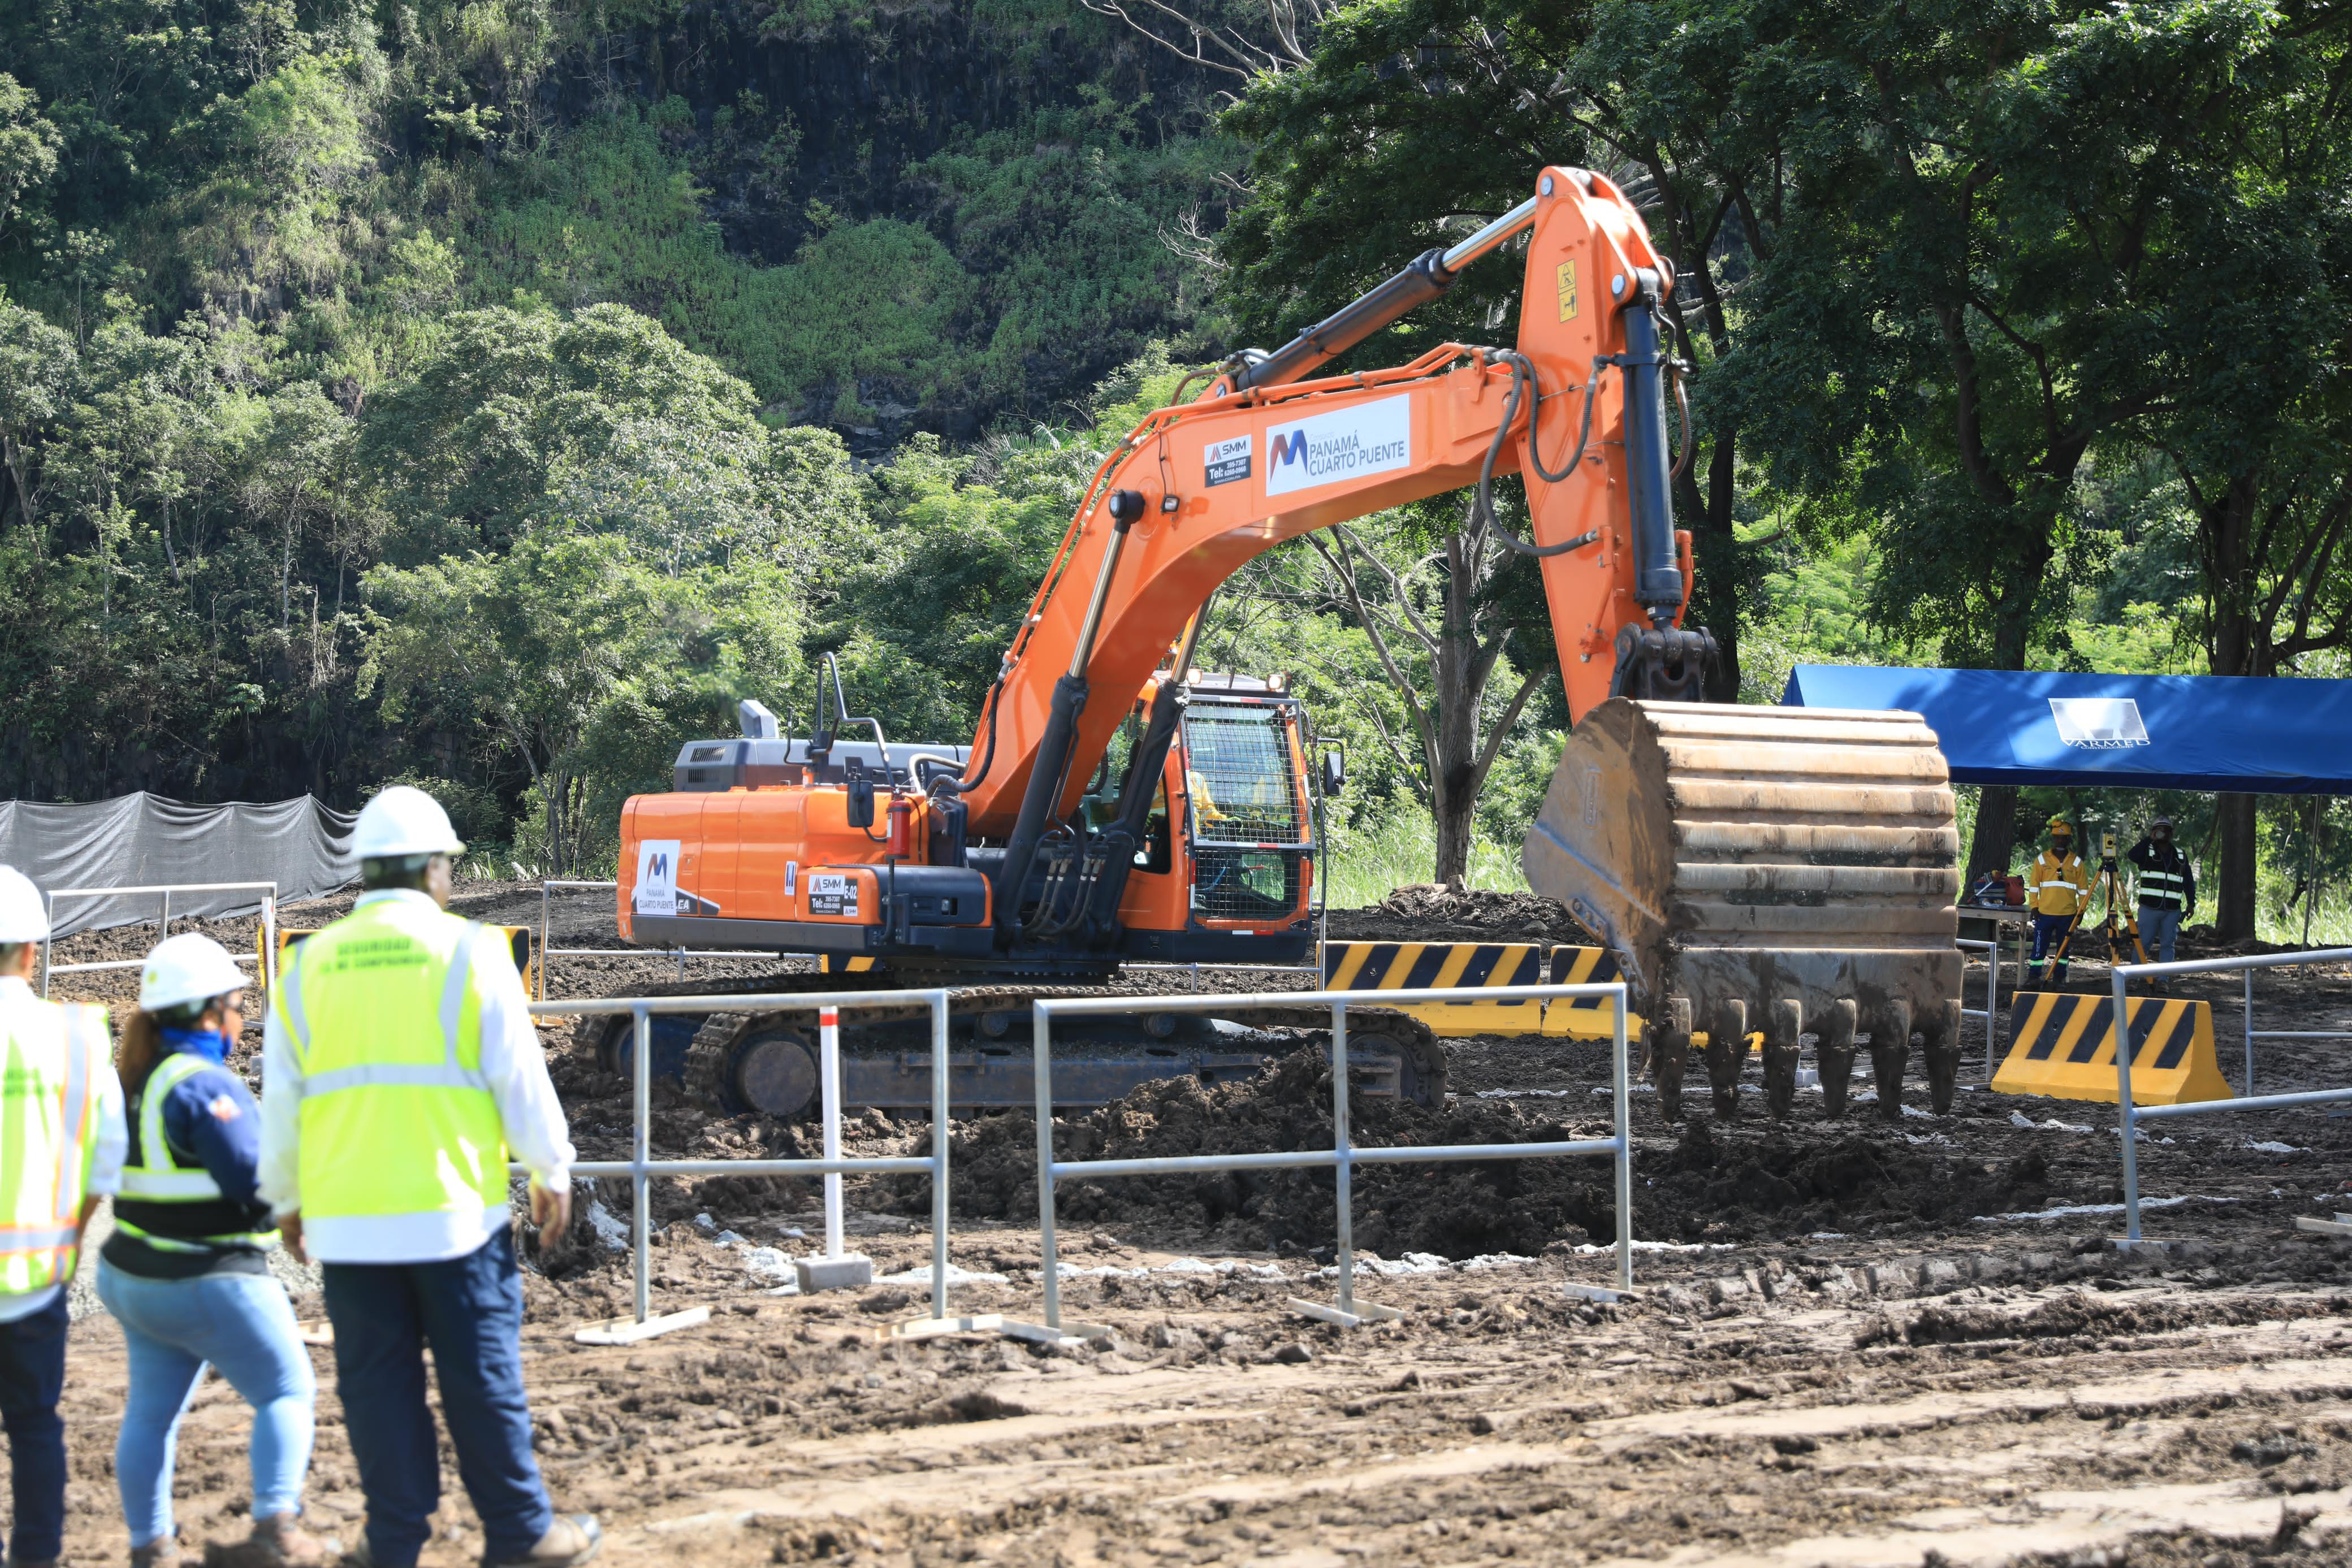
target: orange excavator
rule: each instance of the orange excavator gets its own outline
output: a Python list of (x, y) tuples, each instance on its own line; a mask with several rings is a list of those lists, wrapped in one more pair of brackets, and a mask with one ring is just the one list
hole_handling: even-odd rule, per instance
[[(1197, 397), (1151, 413), (1105, 458), (1001, 664), (970, 747), (896, 747), (822, 682), (801, 737), (748, 704), (744, 738), (688, 745), (674, 792), (632, 799), (623, 815), (622, 931), (636, 943), (814, 952), (879, 984), (952, 983), (980, 1055), (1041, 987), (1101, 984), (1126, 960), (1295, 962), (1312, 946), (1313, 791), (1295, 706), (1265, 691), (1204, 690), (1191, 656), (1208, 599), (1245, 562), (1286, 539), (1427, 496), (1468, 488), (1491, 526), (1539, 562), (1574, 729), (1522, 857), (1533, 890), (1561, 901), (1612, 955), (1633, 990), (1661, 1087), (1677, 1093), (1690, 1051), (1702, 1051), (1719, 1114), (1736, 1114), (1741, 1062), (1759, 1046), (1769, 1103), (1784, 1112), (1796, 1087), (1800, 1034), (1813, 1035), (1830, 1110), (1842, 1113), (1856, 1050), (1867, 1038), (1885, 1114), (1894, 1113), (1915, 1033), (1938, 1108), (1948, 1104), (1958, 1053), (1958, 846), (1948, 773), (1933, 735), (1916, 716), (1710, 705), (1701, 701), (1714, 640), (1682, 622), (1692, 583), (1690, 536), (1672, 526), (1668, 393), (1688, 413), (1664, 316), (1675, 279), (1624, 193), (1596, 172), (1548, 167), (1530, 199), (1450, 248), (1435, 249), (1276, 351), (1236, 354)], [(1525, 235), (1525, 277), (1516, 346), (1444, 345), (1396, 368), (1317, 377), (1318, 368), (1451, 287), (1464, 267)], [(722, 1103), (779, 1112), (814, 1088), (801, 1021), (719, 1014), (699, 1025), (692, 1050)], [(1099, 1047), (1093, 1100), (1143, 1076), (1251, 1062), (1284, 1017), (1200, 1020), (1169, 1013)], [(971, 1104), (1028, 1103), (1026, 1057), (1012, 1045), (965, 1070)], [(1392, 1089), (1425, 1100), (1442, 1092), (1442, 1056), (1395, 1023)], [(894, 1103), (887, 1019), (845, 1071), (851, 1103)], [(1510, 537), (1491, 507), (1494, 478), (1514, 472), (1525, 481), (1530, 538)], [(1220, 747), (1249, 762), (1220, 788), (1198, 762)], [(919, 1104), (920, 1062), (895, 1070)]]

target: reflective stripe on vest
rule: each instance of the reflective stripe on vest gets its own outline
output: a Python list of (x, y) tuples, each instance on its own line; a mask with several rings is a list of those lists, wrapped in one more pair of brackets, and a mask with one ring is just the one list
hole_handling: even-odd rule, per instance
[(91, 1072), (105, 1039), (102, 1009), (36, 1001), (11, 1019), (0, 1018), (0, 1294), (24, 1294), (68, 1278), (92, 1148)]
[(164, 1105), (173, 1089), (214, 1063), (203, 1058), (182, 1051), (165, 1057), (152, 1071), (142, 1092), (140, 1163), (124, 1166), (121, 1197), (160, 1202), (191, 1202), (220, 1199), (223, 1196), (214, 1177), (205, 1169), (181, 1166), (171, 1151), (164, 1124)]
[(403, 898), (367, 904), (305, 941), (281, 973), (275, 1004), (301, 1071), (298, 1179), (303, 1213), (318, 1218), (481, 1210), (504, 1204), (508, 1193), (502, 1122), (480, 1063), (479, 1019), (467, 1016), (481, 926)]

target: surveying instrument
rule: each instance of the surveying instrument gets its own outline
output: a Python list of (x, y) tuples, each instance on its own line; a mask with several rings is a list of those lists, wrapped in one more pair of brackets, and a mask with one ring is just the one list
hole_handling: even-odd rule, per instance
[(2124, 961), (2119, 939), (2127, 936), (2136, 956), (2132, 961), (2146, 964), (2149, 958), (2142, 942), (2135, 905), (2126, 901), (2120, 870), (2117, 832), (2104, 829), (2099, 835), (2099, 865), (2089, 894), (2082, 902), (2074, 920), (2054, 951), (2053, 966), (2065, 964), (2074, 936), (2095, 895), (2104, 900), (2102, 924), (2107, 941), (2110, 965)]

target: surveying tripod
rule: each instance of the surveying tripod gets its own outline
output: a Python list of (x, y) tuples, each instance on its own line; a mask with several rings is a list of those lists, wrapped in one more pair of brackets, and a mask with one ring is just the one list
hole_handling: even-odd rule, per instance
[(2120, 962), (2119, 935), (2128, 935), (2137, 963), (2148, 962), (2148, 956), (2141, 937), (2135, 906), (2125, 901), (2117, 850), (2117, 835), (2110, 830), (2100, 834), (2100, 865), (2089, 894), (2082, 900), (2074, 920), (2048, 960), (2051, 971), (2067, 964), (2070, 946), (2095, 894), (2103, 898), (2103, 925), (2107, 939), (2110, 964)]

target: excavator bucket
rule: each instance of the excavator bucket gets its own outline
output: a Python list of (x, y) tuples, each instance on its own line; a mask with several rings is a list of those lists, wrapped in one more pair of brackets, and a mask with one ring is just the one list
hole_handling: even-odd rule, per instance
[(1774, 1115), (1787, 1114), (1795, 1096), (1800, 1034), (1813, 1034), (1828, 1113), (1842, 1116), (1859, 1037), (1867, 1037), (1883, 1116), (1895, 1117), (1913, 1032), (1920, 1036), (1935, 1109), (1948, 1111), (1958, 1068), (1961, 956), (1955, 945), (1959, 876), (1953, 794), (1936, 736), (1916, 714), (1612, 700), (1578, 721), (1522, 853), (1530, 888), (1562, 904), (1615, 955), (1634, 997), (1667, 1117), (1677, 1116), (1681, 1077), (1694, 1042), (1702, 1046), (1718, 1117), (1738, 1115), (1739, 1074), (1753, 1035), (1760, 1032), (1766, 1100)]

